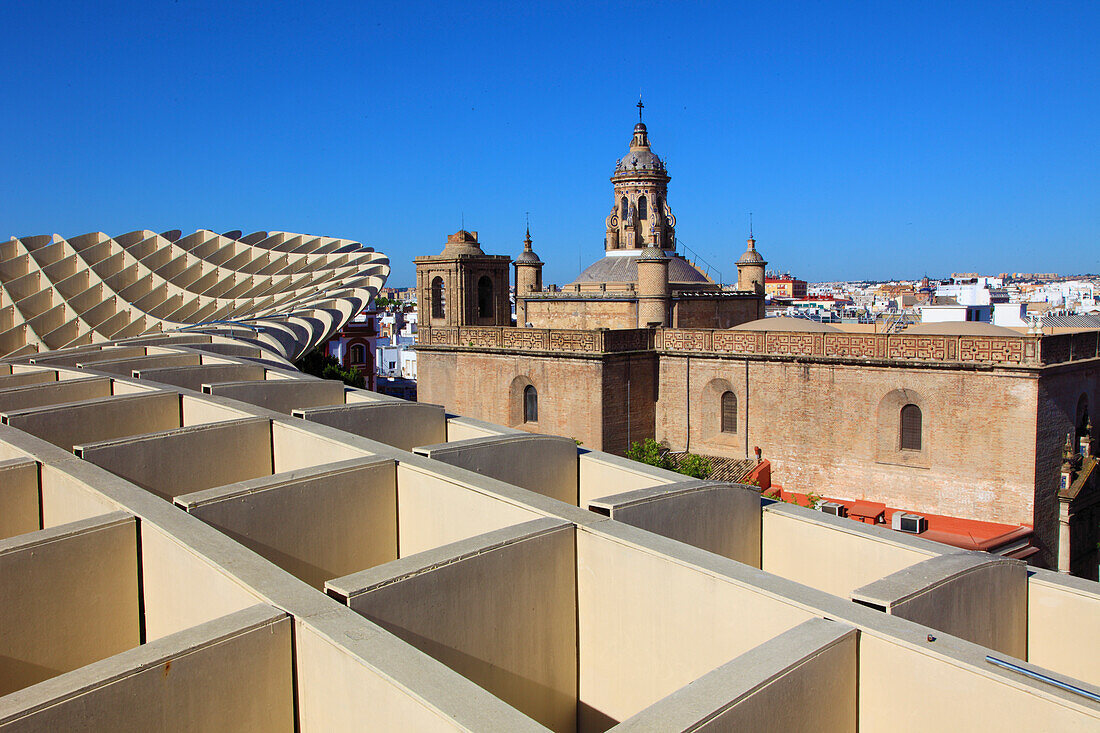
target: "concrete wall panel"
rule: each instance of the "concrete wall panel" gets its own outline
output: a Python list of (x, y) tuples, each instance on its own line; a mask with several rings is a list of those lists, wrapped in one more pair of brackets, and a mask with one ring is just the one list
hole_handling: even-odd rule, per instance
[(860, 636), (859, 673), (859, 730), (864, 733), (946, 730), (1039, 730), (1065, 733), (1097, 730), (1100, 725), (1100, 711), (1094, 707), (1089, 711), (1083, 698), (1076, 706), (1062, 702), (1050, 695), (1051, 687), (1042, 688), (1040, 695), (1018, 675), (1009, 678), (1010, 672), (999, 673), (982, 674), (967, 665), (945, 663), (942, 657), (923, 652), (904, 642), (864, 632)]
[[(236, 421), (190, 427), (127, 439), (76, 446), (77, 455), (170, 500), (174, 496), (271, 474), (273, 465), (270, 421), (261, 417)], [(202, 461), (194, 461), (196, 455), (204, 456)]]
[(204, 389), (207, 393), (239, 400), (270, 410), (289, 414), (293, 409), (329, 405), (344, 405), (344, 384), (337, 380), (303, 378), (292, 380), (262, 380), (212, 384)]
[(414, 556), (387, 566), (336, 581), (347, 587), (350, 607), (404, 639), (544, 725), (558, 731), (575, 731), (577, 683), (574, 526), (559, 520), (543, 519)]
[(71, 450), (75, 445), (173, 429), (180, 426), (179, 397), (173, 392), (150, 392), (143, 394), (108, 397), (79, 403), (38, 407), (16, 412), (2, 413), (4, 423), (48, 441), (66, 450)]
[(73, 402), (110, 396), (112, 392), (110, 377), (92, 377), (91, 378), (73, 379), (5, 390), (0, 393), (0, 411), (16, 410), (45, 405)]
[(0, 541), (0, 657), (0, 696), (131, 648), (139, 643), (137, 530), (134, 518), (117, 512), (99, 519), (88, 520)]
[(13, 459), (0, 462), (0, 539), (35, 531), (41, 528), (39, 489), (39, 467), (36, 461), (29, 459)]
[(617, 456), (580, 449), (578, 453), (579, 475), (579, 494), (580, 506), (586, 507), (591, 501), (608, 495), (673, 483), (683, 480), (682, 475), (660, 469)]
[(582, 527), (577, 532), (578, 582), (580, 727), (584, 730), (602, 729), (631, 716), (716, 667), (811, 617), (811, 612), (619, 539)]
[(120, 506), (83, 482), (71, 476), (61, 468), (45, 463), (40, 470), (42, 515), (43, 527), (48, 528), (95, 517), (119, 510)]
[[(765, 508), (762, 514), (762, 546), (761, 569), (771, 573), (846, 598), (856, 589), (884, 576), (933, 557), (935, 553), (901, 537), (894, 539), (888, 537), (889, 530), (866, 527), (846, 519), (830, 518), (820, 512), (775, 504)], [(944, 545), (943, 552), (952, 550)]]
[(404, 690), (389, 681), (346, 649), (324, 637), (308, 625), (298, 621), (295, 630), (299, 717), (300, 729), (303, 733), (327, 733), (331, 731), (371, 730), (386, 731), (457, 731), (462, 729), (458, 724), (441, 715)]
[(207, 731), (291, 731), (295, 730), (291, 648), (291, 621), (286, 615), (268, 606), (254, 606), (244, 611), (218, 619), (131, 650), (11, 696), (0, 703), (0, 730), (131, 731), (168, 730)]
[(761, 511), (759, 490), (731, 484), (708, 484), (702, 481), (691, 481), (618, 494), (590, 502), (589, 507), (604, 507), (612, 519), (690, 544), (755, 567), (760, 567), (761, 537)]
[(293, 425), (294, 421), (288, 418), (285, 422), (275, 420), (272, 424), (273, 467), (276, 474), (329, 463), (360, 458), (370, 455), (367, 451), (314, 433), (300, 425)]
[(574, 505), (578, 503), (578, 464), (576, 443), (573, 439), (544, 435), (509, 435), (419, 447), (415, 452), (441, 462), (470, 470), (544, 495)]
[(857, 633), (854, 628), (823, 619), (811, 619), (743, 654), (611, 729), (615, 733), (667, 730), (687, 730), (711, 733), (748, 730), (779, 733), (798, 731), (829, 733), (853, 732), (857, 730), (856, 702), (857, 680)]
[(324, 469), (307, 469), (256, 479), (175, 498), (177, 504), (321, 591), (326, 580), (397, 559), (397, 522), (396, 469), (393, 460), (366, 459), (335, 464)]
[(414, 447), (446, 442), (446, 414), (441, 406), (409, 402), (378, 402), (309, 409), (294, 413), (310, 422), (316, 422), (390, 445), (403, 450), (410, 450)]
[(944, 632), (1021, 659), (1027, 656), (1027, 605), (1028, 593), (1026, 567), (1024, 562), (975, 552), (950, 554), (929, 559), (880, 579), (853, 592), (853, 599), (883, 609), (888, 613)]
[(142, 574), (146, 640), (152, 641), (246, 608), (260, 601), (259, 597), (185, 546), (148, 522), (140, 525), (141, 541)]
[(399, 555), (403, 557), (471, 537), (537, 518), (541, 515), (530, 509), (510, 503), (464, 486), (454, 480), (430, 471), (399, 463), (397, 468), (398, 490)]
[(1100, 686), (1100, 654), (1083, 652), (1083, 650), (1100, 650), (1100, 587), (1097, 583), (1044, 570), (1029, 569), (1028, 592), (1028, 661), (1067, 674), (1094, 685)]

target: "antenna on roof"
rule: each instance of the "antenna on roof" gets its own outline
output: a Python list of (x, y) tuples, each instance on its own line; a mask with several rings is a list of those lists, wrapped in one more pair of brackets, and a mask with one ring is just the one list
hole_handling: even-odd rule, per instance
[(461, 222), (460, 229), (464, 231), (464, 212), (460, 212)]
[(750, 239), (753, 238), (753, 227), (752, 218), (753, 214), (750, 210), (749, 214), (750, 218)]

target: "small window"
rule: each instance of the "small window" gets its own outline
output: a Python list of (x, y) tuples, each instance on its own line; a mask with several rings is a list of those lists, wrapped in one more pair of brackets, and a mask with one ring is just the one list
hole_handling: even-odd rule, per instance
[(532, 384), (525, 387), (523, 395), (524, 401), (523, 407), (524, 411), (524, 422), (537, 422), (538, 418), (538, 397), (536, 389)]
[(639, 197), (638, 202), (638, 215), (640, 221), (644, 221), (648, 219), (647, 200), (644, 195)]
[(437, 276), (432, 280), (430, 297), (431, 301), (431, 314), (433, 318), (445, 318), (445, 297), (443, 283), (443, 279)]
[(623, 223), (627, 221), (628, 211), (628, 200), (625, 196), (621, 198), (620, 207), (620, 219)]
[(349, 354), (351, 364), (360, 364), (364, 363), (364, 347), (360, 344), (351, 345)]
[(478, 282), (478, 318), (492, 318), (493, 314), (493, 287), (491, 279), (487, 276), (482, 276)]
[(737, 429), (737, 402), (735, 394), (730, 391), (725, 391), (721, 397), (721, 432), (726, 433), (735, 433)]
[(901, 408), (900, 419), (900, 446), (902, 450), (920, 451), (922, 447), (922, 414), (920, 408), (913, 404), (908, 404)]

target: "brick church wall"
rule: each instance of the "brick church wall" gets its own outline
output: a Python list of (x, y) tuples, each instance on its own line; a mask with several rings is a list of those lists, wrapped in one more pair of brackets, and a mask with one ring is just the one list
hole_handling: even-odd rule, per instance
[[(773, 481), (787, 488), (846, 498), (883, 501), (912, 510), (1014, 523), (1031, 523), (1034, 514), (1037, 372), (1025, 370), (974, 370), (730, 358), (661, 356), (660, 395), (657, 410), (657, 436), (679, 450), (746, 458), (757, 445), (773, 464)], [(923, 414), (922, 451), (901, 451), (897, 443), (900, 405), (917, 402)], [(723, 436), (717, 414), (722, 391), (729, 389), (737, 396), (738, 432)]]

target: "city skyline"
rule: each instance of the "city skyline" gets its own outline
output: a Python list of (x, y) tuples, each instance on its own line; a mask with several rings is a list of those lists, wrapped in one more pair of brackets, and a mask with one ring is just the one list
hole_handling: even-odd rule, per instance
[(1100, 270), (1097, 153), (1100, 10), (1085, 2), (1037, 8), (1023, 4), (933, 5), (900, 9), (881, 3), (798, 9), (617, 5), (591, 9), (495, 5), (365, 9), (338, 2), (320, 13), (263, 6), (186, 3), (76, 8), (46, 3), (0, 9), (0, 22), (13, 31), (0, 94), (12, 112), (0, 121), (6, 177), (0, 187), (0, 214), (11, 237), (56, 232), (67, 237), (98, 228), (114, 236), (140, 227), (303, 230), (361, 241), (391, 256), (393, 286), (412, 285), (412, 256), (438, 251), (448, 234), (462, 227), (478, 231), (487, 252), (518, 255), (528, 211), (536, 250), (546, 263), (545, 282), (562, 284), (600, 256), (614, 161), (625, 153), (641, 92), (654, 151), (667, 163), (678, 237), (730, 281), (752, 217), (759, 246), (772, 267), (811, 281), (876, 280), (960, 271), (1081, 273)]

